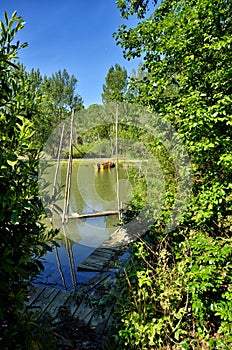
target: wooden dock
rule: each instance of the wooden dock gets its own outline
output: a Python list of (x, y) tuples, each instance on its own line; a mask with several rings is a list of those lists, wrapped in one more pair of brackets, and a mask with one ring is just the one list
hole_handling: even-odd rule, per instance
[[(117, 289), (115, 273), (118, 267), (113, 263), (121, 259), (127, 248), (127, 244), (145, 232), (147, 226), (140, 225), (140, 228), (136, 227), (128, 234), (127, 230), (121, 227), (116, 230), (106, 242), (105, 242), (91, 254), (81, 263), (77, 266), (77, 270), (82, 271), (95, 271), (96, 275), (87, 282), (78, 285), (78, 289), (73, 292), (46, 287), (34, 287), (29, 294), (29, 299), (25, 306), (25, 309), (34, 312), (39, 312), (41, 321), (47, 316), (51, 318), (53, 323), (59, 322), (60, 310), (66, 310), (75, 322), (82, 322), (94, 332), (96, 339), (104, 339), (113, 321), (112, 314), (114, 302), (110, 301), (109, 305), (103, 303), (107, 298), (110, 291), (114, 288), (114, 294), (118, 293)], [(104, 312), (99, 314), (98, 305), (101, 305), (104, 304)]]
[(96, 302), (101, 300), (115, 284), (115, 275), (110, 272), (103, 272), (99, 273), (85, 284), (82, 285), (77, 292), (73, 292), (51, 288), (36, 287), (30, 290), (29, 295), (29, 299), (25, 306), (25, 311), (40, 312), (40, 319), (52, 318), (53, 323), (59, 322), (60, 318), (60, 311), (65, 309), (68, 314), (75, 320), (81, 321), (93, 331), (99, 339), (104, 338), (106, 332), (112, 321), (111, 316), (113, 305), (105, 305), (104, 312), (100, 313), (96, 311), (98, 306)]
[(115, 267), (111, 265), (110, 264), (117, 260), (119, 256), (123, 253), (123, 250), (116, 247), (114, 249), (113, 247), (109, 248), (99, 247), (91, 254), (87, 257), (85, 261), (79, 264), (77, 268), (80, 272), (85, 270), (90, 271), (97, 271), (101, 272), (106, 271), (112, 271)]
[(96, 271), (100, 272), (107, 271), (114, 271), (115, 269), (114, 262), (117, 262), (124, 253), (126, 251), (128, 243), (131, 241), (129, 236), (126, 230), (121, 227), (119, 227), (111, 236), (108, 240), (104, 242), (97, 248), (82, 262), (77, 266), (77, 270), (82, 271)]
[(110, 239), (104, 243), (91, 254), (82, 263), (77, 266), (77, 270), (82, 271), (95, 271), (96, 275), (87, 282), (79, 284), (76, 291), (69, 291), (46, 287), (34, 287), (29, 294), (29, 299), (25, 306), (26, 310), (40, 313), (40, 319), (42, 320), (47, 317), (51, 319), (54, 324), (60, 321), (60, 311), (65, 310), (74, 319), (82, 322), (93, 331), (97, 339), (105, 339), (107, 331), (112, 323), (112, 318), (113, 302), (104, 306), (104, 312), (99, 314), (98, 305), (98, 301), (102, 306), (102, 300), (107, 297), (109, 292), (116, 284), (116, 278), (115, 276), (116, 268), (112, 262), (117, 261), (124, 252), (126, 247), (122, 244), (122, 238), (125, 234), (124, 230), (118, 229)]

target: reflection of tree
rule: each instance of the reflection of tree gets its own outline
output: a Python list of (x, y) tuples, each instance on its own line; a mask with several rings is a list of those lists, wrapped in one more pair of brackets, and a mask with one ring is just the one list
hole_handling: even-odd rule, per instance
[[(115, 168), (112, 169), (108, 168), (110, 169), (105, 169), (101, 171), (96, 175), (95, 180), (95, 185), (96, 191), (99, 195), (101, 199), (109, 203), (110, 205), (110, 202), (115, 201), (116, 197), (115, 186)], [(106, 209), (110, 209), (108, 208), (103, 208)], [(111, 208), (114, 209), (116, 208)]]
[(77, 164), (73, 164), (73, 169), (71, 181), (71, 190), (70, 203), (70, 207), (71, 211), (81, 213), (83, 213), (86, 205), (84, 200), (80, 192), (79, 186), (78, 175), (79, 165)]
[(105, 216), (104, 219), (104, 223), (105, 221), (106, 228), (110, 228), (115, 227), (115, 229), (116, 229), (119, 223), (119, 220), (118, 215), (108, 215), (110, 216)]

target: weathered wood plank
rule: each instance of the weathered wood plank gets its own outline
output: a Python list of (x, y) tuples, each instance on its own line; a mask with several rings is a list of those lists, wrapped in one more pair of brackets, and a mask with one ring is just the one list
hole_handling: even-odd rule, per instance
[(91, 326), (96, 328), (96, 333), (99, 334), (103, 334), (106, 328), (112, 313), (113, 305), (110, 305), (106, 310), (104, 314), (104, 317), (100, 316), (98, 316), (92, 315), (92, 318), (91, 318), (89, 323)]
[(96, 259), (108, 259), (113, 258), (111, 257), (115, 254), (114, 252), (105, 250), (106, 251), (100, 251), (96, 250), (93, 255)]
[(73, 315), (74, 317), (78, 317), (79, 319), (84, 321), (87, 325), (90, 319), (91, 319), (93, 310), (88, 303), (84, 300), (80, 303), (80, 304), (78, 308), (76, 310)]
[(71, 292), (63, 290), (59, 290), (57, 294), (50, 304), (48, 306), (46, 309), (46, 313), (48, 313), (52, 316), (54, 317), (56, 316), (58, 312), (60, 307), (64, 305), (65, 302), (68, 298)]
[(40, 311), (45, 312), (48, 307), (49, 307), (50, 303), (54, 300), (56, 296), (59, 292), (60, 291), (56, 289), (44, 288), (44, 290), (40, 294), (34, 301), (30, 306), (30, 308), (42, 310)]
[(103, 272), (98, 274), (89, 281), (82, 289), (84, 292), (88, 292), (95, 288), (100, 284), (109, 278), (110, 274), (110, 273), (108, 270), (107, 272)]
[(84, 263), (79, 264), (81, 265), (86, 264), (86, 265), (90, 264), (91, 265), (95, 265), (96, 267), (98, 266), (102, 266), (104, 262), (109, 260), (109, 257), (105, 258), (103, 256), (100, 260), (99, 257), (94, 254), (95, 255), (90, 255), (84, 262)]
[(99, 252), (103, 252), (108, 251), (106, 252), (116, 253), (120, 250), (122, 250), (122, 247), (112, 247), (114, 246), (110, 247), (104, 247), (100, 246), (100, 247), (95, 250), (95, 251)]
[(68, 215), (68, 219), (86, 218), (95, 217), (104, 216), (115, 215), (119, 215), (119, 211), (117, 210), (113, 210), (111, 211), (103, 211), (88, 213), (78, 214), (80, 213), (73, 213)]
[(78, 267), (79, 270), (82, 271), (94, 271), (99, 272), (106, 271), (109, 269), (105, 269), (105, 271), (102, 266), (97, 266), (93, 264), (93, 265), (89, 263), (84, 263), (86, 264), (80, 264)]
[(91, 254), (81, 263), (78, 265), (78, 269), (81, 270), (103, 271), (109, 271), (110, 269), (108, 266), (106, 270), (106, 264), (112, 260), (116, 257), (120, 255), (124, 252), (123, 248), (119, 249), (114, 247), (109, 248), (105, 248), (101, 246), (101, 247), (98, 248)]
[(29, 299), (28, 300), (25, 304), (26, 308), (30, 308), (30, 307), (36, 300), (39, 296), (45, 289), (46, 288), (40, 287), (33, 287), (29, 289), (28, 295)]
[(78, 298), (74, 296), (72, 292), (71, 291), (68, 297), (65, 301), (63, 305), (65, 307), (69, 310), (71, 315), (73, 316), (78, 308), (81, 302)]

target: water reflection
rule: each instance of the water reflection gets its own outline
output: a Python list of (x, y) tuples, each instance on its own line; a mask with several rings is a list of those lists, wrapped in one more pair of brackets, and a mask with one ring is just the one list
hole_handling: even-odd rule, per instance
[[(77, 266), (83, 261), (98, 247), (109, 238), (112, 233), (116, 230), (118, 223), (118, 216), (93, 217), (82, 219), (69, 219), (68, 223), (62, 225), (61, 220), (61, 215), (58, 213), (53, 213), (52, 218), (54, 226), (61, 229), (56, 241), (61, 245), (47, 254), (44, 258), (45, 269), (41, 276), (36, 280), (36, 284), (43, 284), (53, 286), (58, 288), (71, 290), (76, 288), (78, 284), (93, 276), (96, 272), (79, 272)], [(95, 164), (90, 165), (85, 163), (81, 164), (74, 162), (71, 180), (71, 186), (69, 210), (70, 213), (91, 213), (104, 210), (117, 210), (116, 172), (115, 168), (98, 171)], [(133, 183), (133, 178), (130, 178), (127, 168), (119, 167), (120, 201), (122, 205), (130, 200)], [(45, 180), (50, 183), (48, 190), (48, 195), (52, 196), (53, 184), (52, 186), (56, 168), (55, 162), (46, 168)], [(58, 185), (61, 186), (65, 184), (67, 165), (66, 163), (61, 163), (57, 179)], [(55, 200), (54, 205), (62, 211), (64, 199), (64, 187), (61, 192), (60, 197)]]

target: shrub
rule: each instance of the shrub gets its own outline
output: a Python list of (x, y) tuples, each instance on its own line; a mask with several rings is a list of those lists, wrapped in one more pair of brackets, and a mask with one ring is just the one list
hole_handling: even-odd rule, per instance
[(117, 314), (118, 320), (116, 339), (121, 349), (224, 349), (229, 349), (232, 341), (231, 332), (232, 315), (231, 310), (231, 239), (223, 238), (213, 239), (203, 232), (190, 231), (187, 237), (183, 238), (181, 243), (168, 244), (166, 240), (160, 241), (159, 245), (154, 248), (144, 241), (135, 243), (130, 261), (126, 264), (120, 286), (122, 293), (118, 302)]
[(32, 143), (33, 127), (31, 120), (33, 113), (36, 113), (35, 96), (30, 90), (28, 82), (19, 73), (18, 65), (14, 61), (17, 56), (17, 52), (26, 45), (15, 41), (15, 35), (23, 26), (22, 18), (17, 16), (15, 11), (10, 19), (5, 12), (5, 22), (0, 22), (0, 104), (0, 140), (1, 144), (0, 165), (0, 191), (1, 195), (0, 210), (0, 230), (1, 234), (0, 245), (0, 290), (1, 294), (0, 303), (0, 337), (1, 349), (31, 349), (33, 341), (33, 332), (29, 331), (30, 319), (26, 320), (22, 311), (27, 295), (28, 287), (35, 276), (40, 272), (43, 267), (39, 259), (50, 248), (46, 242), (53, 236), (53, 232), (46, 232), (46, 227), (41, 223), (44, 213), (42, 204), (38, 196), (38, 182), (37, 171), (39, 160), (39, 152)]

